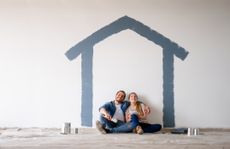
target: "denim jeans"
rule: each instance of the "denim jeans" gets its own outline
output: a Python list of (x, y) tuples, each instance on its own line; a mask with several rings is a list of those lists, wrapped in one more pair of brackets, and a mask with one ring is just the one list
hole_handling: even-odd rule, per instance
[(155, 124), (143, 123), (139, 123), (139, 124), (142, 128), (145, 134), (146, 133), (153, 133), (161, 130), (162, 126), (159, 124)]
[(100, 116), (100, 121), (104, 127), (109, 131), (107, 132), (113, 133), (117, 133), (132, 132), (133, 129), (136, 128), (136, 127), (139, 123), (137, 115), (133, 114), (132, 116), (131, 114), (131, 121), (126, 123), (122, 121), (119, 121), (116, 123), (113, 122), (108, 120), (102, 116)]

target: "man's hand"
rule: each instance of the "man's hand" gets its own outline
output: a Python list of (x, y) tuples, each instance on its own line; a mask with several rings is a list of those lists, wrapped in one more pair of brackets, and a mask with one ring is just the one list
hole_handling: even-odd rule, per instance
[(107, 119), (111, 121), (112, 118), (111, 115), (110, 115), (107, 113), (102, 115)]
[(110, 114), (103, 108), (102, 109), (101, 107), (100, 112), (103, 116), (104, 117), (109, 120), (111, 121), (112, 118)]

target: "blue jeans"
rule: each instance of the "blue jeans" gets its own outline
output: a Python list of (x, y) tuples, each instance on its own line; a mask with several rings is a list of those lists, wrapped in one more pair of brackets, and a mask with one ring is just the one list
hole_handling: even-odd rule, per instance
[(162, 126), (159, 124), (155, 124), (143, 123), (139, 123), (139, 124), (142, 128), (145, 134), (146, 133), (153, 133), (161, 130)]
[(100, 121), (104, 127), (108, 130), (109, 133), (119, 133), (132, 132), (133, 129), (136, 128), (136, 127), (139, 123), (137, 115), (133, 114), (132, 116), (131, 114), (131, 121), (126, 123), (122, 121), (119, 121), (116, 123), (113, 122), (108, 120), (102, 116), (100, 116)]

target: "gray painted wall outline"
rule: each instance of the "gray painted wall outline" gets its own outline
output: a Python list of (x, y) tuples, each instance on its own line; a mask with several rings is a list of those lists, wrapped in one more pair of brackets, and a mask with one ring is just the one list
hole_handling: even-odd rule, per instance
[(163, 123), (164, 127), (175, 127), (174, 104), (174, 72), (173, 74), (174, 66), (174, 55), (182, 60), (184, 60), (187, 56), (189, 52), (174, 42), (140, 22), (134, 19), (127, 16), (124, 16), (95, 32), (68, 50), (65, 54), (69, 60), (73, 60), (81, 54), (82, 58), (81, 67), (82, 65), (82, 94), (81, 101), (82, 99), (81, 112), (81, 120), (82, 118), (81, 124), (84, 126), (92, 126), (92, 116), (93, 116), (92, 112), (93, 100), (92, 102), (93, 96), (93, 64), (93, 49), (94, 45), (108, 37), (114, 34), (124, 30), (129, 29), (146, 38), (156, 44), (163, 48), (163, 53)]

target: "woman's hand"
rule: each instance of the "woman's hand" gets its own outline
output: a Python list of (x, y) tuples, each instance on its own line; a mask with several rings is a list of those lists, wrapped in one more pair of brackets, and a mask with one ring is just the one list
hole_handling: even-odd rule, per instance
[(131, 120), (131, 114), (127, 112), (125, 116), (126, 116), (126, 122), (132, 121)]
[(150, 114), (150, 108), (149, 107), (145, 105), (143, 111), (144, 109), (144, 115), (146, 115), (146, 116)]

